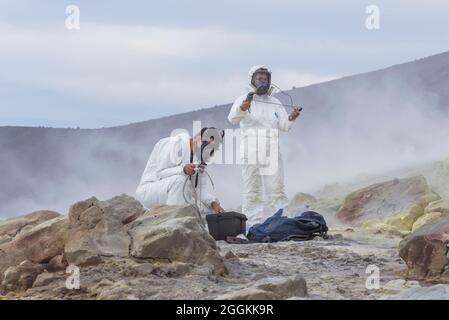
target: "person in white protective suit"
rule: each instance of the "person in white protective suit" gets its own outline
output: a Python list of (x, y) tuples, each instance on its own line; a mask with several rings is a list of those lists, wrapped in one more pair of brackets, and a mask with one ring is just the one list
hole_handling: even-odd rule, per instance
[(136, 191), (136, 199), (149, 209), (162, 205), (179, 205), (196, 204), (202, 215), (210, 213), (219, 213), (224, 211), (217, 197), (209, 193), (206, 189), (209, 178), (203, 170), (221, 143), (225, 132), (212, 128), (203, 128), (200, 133), (191, 138), (187, 133), (183, 133), (162, 139), (156, 143), (150, 156)]
[[(242, 166), (243, 188), (242, 213), (248, 217), (250, 223), (261, 223), (278, 209), (283, 207), (288, 203), (284, 188), (284, 180), (283, 163), (278, 141), (279, 131), (289, 131), (293, 123), (300, 114), (297, 109), (288, 114), (280, 101), (271, 95), (272, 90), (271, 81), (271, 72), (265, 66), (253, 66), (249, 72), (247, 93), (236, 99), (229, 113), (228, 120), (233, 124), (239, 124), (241, 130), (240, 153), (240, 159)], [(265, 199), (262, 195), (265, 190)]]

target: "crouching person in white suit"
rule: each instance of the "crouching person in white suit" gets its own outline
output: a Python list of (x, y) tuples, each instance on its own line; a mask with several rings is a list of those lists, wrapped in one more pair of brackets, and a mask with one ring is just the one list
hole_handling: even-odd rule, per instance
[(142, 176), (140, 183), (136, 191), (136, 198), (148, 209), (163, 205), (179, 205), (196, 204), (202, 215), (213, 213), (219, 213), (224, 211), (217, 197), (207, 192), (207, 185), (209, 178), (204, 171), (206, 165), (222, 142), (224, 132), (211, 127), (202, 129), (199, 133), (192, 138), (186, 133), (181, 133), (177, 135), (161, 139), (154, 147)]

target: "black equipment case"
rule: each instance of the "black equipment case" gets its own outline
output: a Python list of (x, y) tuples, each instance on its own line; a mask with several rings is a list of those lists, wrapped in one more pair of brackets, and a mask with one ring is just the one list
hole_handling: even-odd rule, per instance
[(227, 237), (235, 237), (240, 234), (246, 234), (246, 225), (247, 217), (243, 214), (231, 211), (233, 212), (226, 212), (215, 214), (210, 214), (206, 215), (206, 219), (208, 226), (209, 232), (215, 240), (226, 240)]

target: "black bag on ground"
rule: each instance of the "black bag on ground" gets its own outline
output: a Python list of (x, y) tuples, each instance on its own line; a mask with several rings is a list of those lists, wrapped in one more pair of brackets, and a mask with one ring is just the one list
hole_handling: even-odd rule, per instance
[(208, 226), (209, 232), (215, 240), (226, 240), (227, 237), (234, 237), (240, 234), (245, 234), (246, 230), (246, 225), (247, 217), (241, 213), (235, 212), (222, 212), (224, 213), (212, 214), (206, 215), (206, 219)]
[(273, 242), (291, 240), (309, 240), (316, 236), (327, 238), (328, 227), (323, 216), (317, 212), (311, 211), (304, 212), (294, 218), (290, 218), (282, 215), (284, 209), (281, 209), (261, 224), (257, 224), (251, 227), (248, 232), (247, 237), (251, 242)]

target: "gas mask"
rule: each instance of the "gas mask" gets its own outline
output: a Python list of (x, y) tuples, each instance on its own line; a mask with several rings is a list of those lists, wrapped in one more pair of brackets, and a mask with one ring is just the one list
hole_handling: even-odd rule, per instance
[[(271, 85), (271, 74), (267, 69), (263, 68), (260, 68), (254, 72), (252, 77), (251, 84), (255, 90), (256, 95), (263, 95), (268, 93), (270, 89)], [(260, 73), (266, 74), (268, 80), (257, 80), (256, 78), (257, 74), (261, 74)]]
[(255, 81), (256, 87), (255, 93), (258, 95), (263, 95), (267, 93), (270, 87), (268, 81), (257, 80)]
[(195, 154), (197, 159), (200, 160), (201, 164), (207, 164), (211, 159), (214, 154), (215, 150), (218, 150), (223, 140), (224, 136), (224, 130), (219, 130), (213, 127), (203, 128), (201, 131), (201, 144), (197, 144), (197, 146), (195, 149)]

